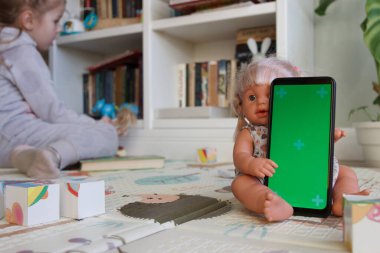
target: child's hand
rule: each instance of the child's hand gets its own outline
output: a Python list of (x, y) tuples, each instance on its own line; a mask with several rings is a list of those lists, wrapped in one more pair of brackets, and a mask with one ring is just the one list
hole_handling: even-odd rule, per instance
[(275, 168), (278, 168), (278, 165), (273, 161), (269, 159), (263, 158), (253, 158), (249, 164), (249, 166), (251, 169), (249, 171), (252, 176), (257, 176), (255, 177), (264, 178), (265, 176), (272, 177), (275, 172)]
[(106, 116), (103, 116), (100, 120), (100, 121), (113, 125), (113, 123), (112, 119)]
[(335, 128), (334, 133), (334, 142), (336, 142), (340, 139), (346, 136), (346, 132), (338, 128)]

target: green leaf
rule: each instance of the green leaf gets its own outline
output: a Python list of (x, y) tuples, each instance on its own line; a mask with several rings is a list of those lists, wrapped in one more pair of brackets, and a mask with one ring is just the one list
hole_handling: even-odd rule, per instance
[(318, 15), (323, 16), (325, 15), (326, 11), (330, 4), (331, 4), (336, 1), (334, 0), (320, 0), (319, 3), (318, 7), (315, 9), (315, 13)]
[(366, 19), (362, 22), (361, 27), (363, 31), (364, 36), (364, 40), (367, 46), (375, 61), (376, 68), (378, 80), (380, 83), (380, 63), (379, 65), (380, 59), (380, 0), (367, 0), (365, 7), (366, 15)]
[(374, 105), (379, 105), (380, 107), (380, 96), (377, 96), (373, 102)]

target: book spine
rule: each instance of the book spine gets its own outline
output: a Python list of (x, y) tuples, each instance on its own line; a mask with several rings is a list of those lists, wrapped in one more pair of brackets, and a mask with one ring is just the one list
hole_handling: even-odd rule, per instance
[(196, 63), (195, 64), (195, 106), (201, 106), (202, 104), (202, 73), (201, 71), (202, 69), (201, 64), (203, 63), (198, 62)]
[(217, 67), (217, 62), (215, 61), (210, 61), (208, 64), (208, 98), (207, 105), (210, 106), (218, 106), (218, 85), (217, 80), (218, 76)]
[(191, 107), (194, 106), (195, 106), (195, 97), (196, 91), (195, 86), (195, 63), (188, 63), (187, 66), (187, 73), (188, 71), (187, 80), (187, 106)]
[(218, 105), (222, 107), (224, 107), (226, 106), (226, 102), (227, 96), (226, 98), (227, 84), (227, 60), (226, 60), (223, 59), (218, 61)]
[(187, 94), (186, 93), (186, 64), (184, 63), (182, 63), (177, 65), (177, 95), (178, 107), (185, 107), (187, 103), (186, 98)]
[(89, 81), (89, 75), (88, 73), (84, 73), (82, 74), (83, 92), (83, 113), (85, 114), (89, 114), (89, 110), (88, 106), (89, 100)]
[(201, 65), (201, 94), (202, 92), (201, 99), (201, 106), (207, 106), (208, 90), (208, 62), (202, 62)]

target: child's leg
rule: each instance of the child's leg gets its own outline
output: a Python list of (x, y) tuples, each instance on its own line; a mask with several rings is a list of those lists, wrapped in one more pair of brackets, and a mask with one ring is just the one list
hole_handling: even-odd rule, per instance
[(60, 172), (59, 167), (58, 169), (60, 160), (58, 154), (54, 153), (54, 150), (44, 149), (40, 149), (36, 148), (26, 145), (20, 145), (14, 149), (11, 153), (11, 161), (12, 165), (30, 177), (41, 179), (57, 178)]
[(232, 191), (236, 198), (248, 209), (257, 213), (264, 215), (268, 221), (281, 221), (286, 219), (290, 217), (293, 213), (293, 208), (284, 200), (280, 197), (274, 193), (267, 187), (260, 182), (257, 178), (245, 175), (240, 175), (233, 180), (232, 187)]
[(365, 189), (365, 190), (360, 191), (357, 177), (354, 171), (350, 167), (339, 165), (339, 172), (337, 180), (333, 189), (333, 200), (332, 211), (334, 215), (339, 216), (343, 216), (343, 194), (369, 195), (369, 191)]

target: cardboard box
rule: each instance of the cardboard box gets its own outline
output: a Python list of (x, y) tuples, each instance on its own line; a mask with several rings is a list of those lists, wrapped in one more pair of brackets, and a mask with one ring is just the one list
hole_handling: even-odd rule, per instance
[(83, 180), (85, 181), (67, 181), (61, 183), (61, 216), (66, 217), (78, 219), (99, 215), (105, 213), (105, 184), (103, 180), (95, 181)]
[(10, 185), (6, 185), (5, 190), (5, 217), (7, 222), (15, 224), (27, 226), (32, 225), (54, 221), (60, 219), (59, 210), (59, 184), (46, 184), (30, 182), (26, 182)]
[(376, 198), (368, 196), (348, 195), (344, 195), (344, 244), (354, 253), (378, 253), (379, 251), (380, 220), (380, 198)]

